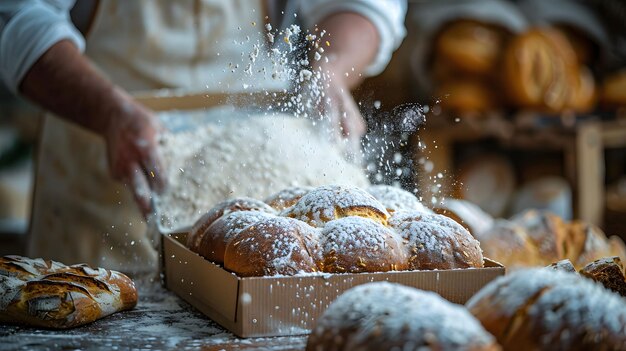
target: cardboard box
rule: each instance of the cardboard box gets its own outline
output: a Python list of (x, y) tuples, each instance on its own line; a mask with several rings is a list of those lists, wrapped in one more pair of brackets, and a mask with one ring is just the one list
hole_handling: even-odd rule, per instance
[(505, 273), (504, 266), (485, 258), (485, 268), (477, 269), (426, 271), (404, 271), (380, 273), (340, 274), (326, 274), (284, 277), (258, 277), (240, 278), (189, 250), (185, 245), (186, 233), (162, 235), (162, 265), (165, 286), (218, 323), (240, 337), (280, 336), (306, 334), (313, 328), (316, 318), (321, 315), (330, 303), (345, 290), (357, 285), (374, 281), (389, 281), (436, 292), (452, 302), (463, 304), (488, 282)]

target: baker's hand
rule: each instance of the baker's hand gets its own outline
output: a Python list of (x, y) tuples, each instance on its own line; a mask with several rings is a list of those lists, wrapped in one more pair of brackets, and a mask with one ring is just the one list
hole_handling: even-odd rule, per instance
[(114, 179), (121, 181), (130, 186), (136, 201), (143, 215), (147, 216), (151, 211), (151, 197), (153, 191), (160, 192), (164, 189), (166, 178), (162, 160), (157, 149), (157, 137), (160, 127), (158, 120), (151, 111), (136, 102), (130, 96), (118, 89), (116, 93), (117, 106), (110, 109), (108, 113), (109, 117), (106, 128), (103, 134), (106, 142), (109, 165), (111, 173)]
[(322, 105), (324, 115), (328, 117), (332, 125), (337, 136), (346, 140), (349, 149), (348, 151), (352, 153), (356, 152), (360, 149), (361, 139), (366, 134), (366, 123), (362, 116), (346, 82), (340, 74), (327, 71), (329, 78), (327, 82), (324, 81), (325, 101)]

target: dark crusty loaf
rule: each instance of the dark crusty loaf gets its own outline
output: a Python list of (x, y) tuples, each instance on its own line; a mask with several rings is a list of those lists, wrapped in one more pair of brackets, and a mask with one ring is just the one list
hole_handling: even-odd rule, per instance
[(360, 285), (345, 292), (334, 301), (317, 321), (308, 339), (306, 351), (388, 350), (500, 350), (495, 340), (465, 308), (446, 301), (437, 294), (386, 282), (379, 282)]
[(626, 350), (626, 305), (620, 296), (606, 290), (599, 285), (578, 275), (544, 268), (518, 271), (492, 281), (467, 302), (468, 309), (498, 341), (505, 350)]
[(65, 329), (86, 324), (116, 312), (131, 309), (137, 304), (137, 292), (133, 282), (126, 276), (118, 272), (97, 268), (92, 268), (84, 264), (69, 266), (53, 261), (26, 258), (18, 256), (5, 256), (0, 259), (0, 323), (13, 323), (39, 327)]
[(597, 260), (590, 263), (580, 270), (580, 274), (597, 282), (601, 283), (604, 287), (617, 293), (626, 298), (626, 277), (623, 265), (619, 257), (609, 257)]

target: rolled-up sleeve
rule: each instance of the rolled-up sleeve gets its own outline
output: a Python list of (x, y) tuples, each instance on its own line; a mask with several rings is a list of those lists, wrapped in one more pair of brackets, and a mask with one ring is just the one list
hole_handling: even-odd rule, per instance
[(380, 42), (376, 56), (373, 62), (369, 65), (364, 73), (369, 76), (375, 75), (383, 71), (389, 61), (394, 50), (398, 48), (406, 34), (404, 23), (407, 10), (407, 5), (406, 1), (400, 0), (346, 0), (342, 1), (328, 0), (319, 0), (313, 1), (307, 0), (301, 2), (300, 11), (303, 16), (303, 21), (306, 26), (310, 28), (321, 21), (326, 17), (334, 13), (343, 12), (352, 12), (360, 14), (369, 20), (376, 28), (379, 34)]
[(0, 78), (9, 89), (16, 93), (21, 82), (25, 75), (31, 67), (51, 46), (62, 40), (70, 40), (82, 51), (84, 51), (85, 42), (83, 37), (70, 21), (69, 11), (74, 4), (74, 0), (52, 0), (48, 1), (38, 0), (1, 0), (0, 5)]

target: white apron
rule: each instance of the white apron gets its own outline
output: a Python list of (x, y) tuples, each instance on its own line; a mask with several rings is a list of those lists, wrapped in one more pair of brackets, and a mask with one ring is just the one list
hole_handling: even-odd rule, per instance
[[(100, 2), (87, 42), (86, 55), (116, 84), (130, 91), (148, 90), (166, 88), (182, 88), (194, 90), (235, 91), (243, 89), (242, 81), (258, 81), (228, 69), (229, 62), (242, 65), (250, 59), (240, 54), (254, 51), (253, 45), (264, 41), (261, 34), (266, 15), (260, 1), (240, 0), (124, 1), (109, 0)], [(28, 256), (59, 260), (67, 264), (83, 262), (132, 273), (155, 270), (157, 255), (154, 244), (146, 235), (146, 226), (129, 190), (109, 177), (103, 140), (96, 135), (52, 116), (46, 116), (39, 150)], [(259, 82), (254, 88), (274, 89), (273, 85), (284, 83), (271, 83), (260, 86)]]

